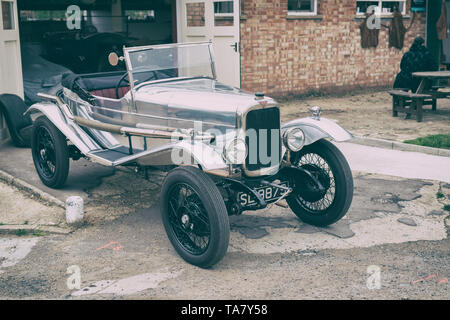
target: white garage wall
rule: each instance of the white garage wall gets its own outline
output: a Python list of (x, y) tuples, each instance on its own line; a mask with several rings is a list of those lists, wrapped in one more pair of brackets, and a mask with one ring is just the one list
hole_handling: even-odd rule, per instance
[[(22, 64), (21, 61), (20, 46), (17, 11), (17, 4), (16, 0), (0, 0), (0, 94), (7, 93), (17, 94), (23, 98)], [(12, 30), (3, 30), (3, 15), (1, 2), (8, 2), (13, 4), (14, 21)]]

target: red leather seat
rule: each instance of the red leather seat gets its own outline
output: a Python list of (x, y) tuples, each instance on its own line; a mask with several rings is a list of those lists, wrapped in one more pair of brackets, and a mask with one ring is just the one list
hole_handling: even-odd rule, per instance
[[(116, 89), (114, 88), (105, 88), (107, 89), (103, 89), (90, 91), (90, 95), (91, 94), (95, 96), (103, 97), (113, 99), (117, 99), (116, 93)], [(118, 94), (119, 92), (119, 99), (123, 97), (130, 89), (130, 87), (129, 86), (125, 86), (123, 87), (119, 87)]]

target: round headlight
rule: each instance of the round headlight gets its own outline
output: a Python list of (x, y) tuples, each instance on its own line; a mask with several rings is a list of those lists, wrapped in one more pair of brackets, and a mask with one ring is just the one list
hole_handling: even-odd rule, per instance
[(303, 147), (305, 143), (305, 135), (302, 129), (298, 128), (292, 128), (287, 130), (286, 130), (283, 136), (283, 141), (285, 146), (291, 151), (296, 152), (300, 151)]
[(225, 160), (230, 164), (243, 164), (247, 156), (247, 147), (244, 140), (236, 138), (229, 143), (229, 144), (224, 147), (223, 155)]

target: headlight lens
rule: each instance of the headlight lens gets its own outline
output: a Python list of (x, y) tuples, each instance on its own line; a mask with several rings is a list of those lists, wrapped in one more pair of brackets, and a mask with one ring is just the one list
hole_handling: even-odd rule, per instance
[(302, 129), (298, 128), (292, 128), (287, 130), (286, 130), (283, 136), (283, 141), (285, 146), (291, 151), (296, 152), (300, 151), (303, 147), (305, 143), (305, 135)]
[(247, 156), (247, 147), (245, 141), (242, 139), (236, 138), (233, 140), (227, 145), (224, 148), (223, 154), (225, 161), (230, 164), (243, 164)]

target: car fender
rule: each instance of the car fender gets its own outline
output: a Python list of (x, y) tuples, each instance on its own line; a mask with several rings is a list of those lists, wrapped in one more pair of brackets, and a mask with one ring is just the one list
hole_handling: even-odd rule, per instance
[(93, 139), (72, 120), (66, 117), (61, 110), (58, 105), (51, 102), (42, 102), (31, 105), (24, 114), (26, 115), (30, 115), (34, 121), (38, 116), (43, 115), (49, 119), (60, 131), (63, 135), (79, 149), (81, 153), (86, 154), (93, 151), (101, 149), (101, 148)]
[(340, 142), (349, 140), (353, 138), (352, 134), (340, 126), (334, 121), (326, 118), (314, 119), (316, 118), (303, 118), (290, 121), (282, 125), (282, 135), (288, 128), (299, 127), (304, 131), (305, 135), (305, 145), (309, 145), (321, 139), (328, 138), (332, 139), (333, 141)]

